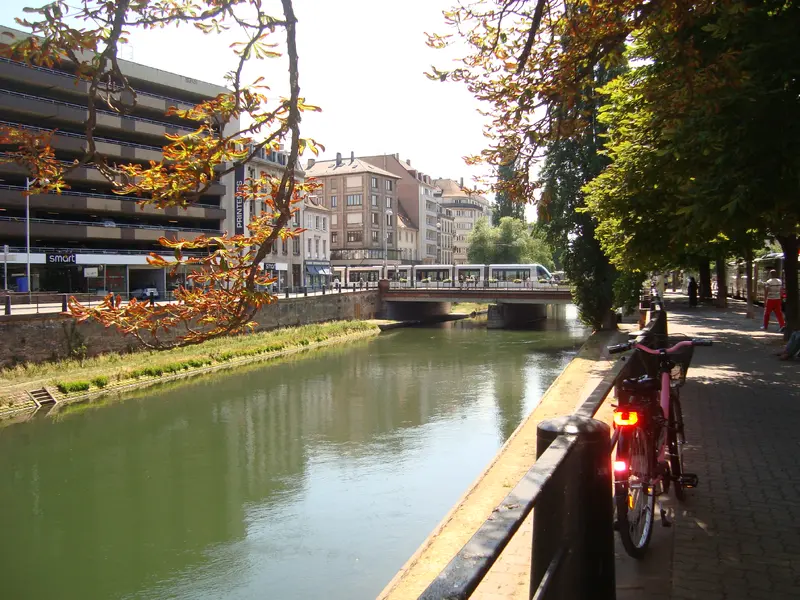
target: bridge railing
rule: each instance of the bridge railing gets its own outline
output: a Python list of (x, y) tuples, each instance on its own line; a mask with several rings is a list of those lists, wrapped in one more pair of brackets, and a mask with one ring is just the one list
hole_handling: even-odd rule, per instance
[[(624, 379), (645, 373), (644, 363), (635, 351), (629, 358), (618, 361), (572, 416), (540, 422), (537, 432), (537, 459), (533, 466), (419, 598), (423, 600), (462, 600), (471, 596), (529, 514), (534, 510), (531, 569), (529, 597), (538, 600), (564, 599), (577, 600), (613, 600), (616, 596), (614, 557), (613, 507), (610, 453), (615, 442), (607, 424), (592, 419), (615, 386)], [(660, 299), (654, 299), (656, 305), (646, 326), (636, 338), (641, 343), (653, 345), (657, 336), (666, 334), (667, 316)]]

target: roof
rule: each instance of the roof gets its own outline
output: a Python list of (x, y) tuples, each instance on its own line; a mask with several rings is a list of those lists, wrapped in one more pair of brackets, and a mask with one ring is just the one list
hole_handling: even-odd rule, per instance
[(340, 175), (347, 175), (365, 173), (365, 172), (394, 179), (400, 179), (401, 177), (377, 167), (367, 162), (357, 158), (353, 159), (347, 158), (343, 158), (337, 167), (335, 160), (318, 161), (306, 169), (306, 177), (322, 177)]
[(397, 209), (398, 224), (403, 224), (401, 225), (408, 229), (413, 229), (418, 231), (418, 227), (414, 223), (413, 221), (408, 215), (401, 205), (398, 204)]
[(465, 198), (469, 197), (468, 195), (455, 180), (449, 179), (439, 179), (434, 181), (434, 185), (440, 189), (441, 189), (443, 197), (461, 197)]
[(311, 196), (306, 196), (304, 199), (304, 207), (307, 209), (321, 210), (319, 211), (329, 212), (329, 209), (315, 200), (315, 197)]

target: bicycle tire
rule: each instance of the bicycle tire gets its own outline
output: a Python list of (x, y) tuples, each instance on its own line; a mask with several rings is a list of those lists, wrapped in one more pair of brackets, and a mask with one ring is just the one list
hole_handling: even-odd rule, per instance
[(668, 421), (668, 450), (670, 454), (670, 476), (673, 481), (674, 487), (674, 493), (677, 500), (682, 502), (685, 498), (685, 491), (680, 482), (680, 478), (683, 473), (683, 447), (685, 440), (683, 426), (682, 412), (679, 395), (677, 392), (670, 402), (670, 413)]
[(615, 501), (617, 512), (618, 529), (623, 546), (630, 557), (638, 559), (643, 558), (650, 540), (654, 525), (655, 498), (652, 488), (652, 446), (644, 429), (640, 427), (634, 427), (622, 433), (617, 452), (617, 460), (625, 460), (630, 467), (630, 471), (627, 482), (617, 483), (615, 487)]

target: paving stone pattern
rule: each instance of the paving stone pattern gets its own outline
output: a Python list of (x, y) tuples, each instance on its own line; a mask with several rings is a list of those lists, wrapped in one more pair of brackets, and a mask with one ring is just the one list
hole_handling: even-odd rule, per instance
[[(800, 598), (800, 361), (782, 362), (773, 354), (782, 348), (782, 337), (777, 334), (774, 322), (772, 332), (759, 332), (760, 317), (745, 319), (743, 304), (734, 302), (729, 309), (703, 308), (690, 309), (684, 298), (673, 298), (668, 307), (670, 332), (715, 339), (714, 348), (697, 348), (681, 398), (688, 440), (684, 450), (686, 470), (700, 475), (699, 488), (687, 491), (687, 499), (679, 504), (671, 494), (662, 501), (673, 523), (668, 529), (657, 523), (647, 557), (639, 562), (627, 556), (616, 539), (617, 600), (768, 599)], [(490, 600), (527, 598), (531, 527), (528, 519), (473, 597)]]

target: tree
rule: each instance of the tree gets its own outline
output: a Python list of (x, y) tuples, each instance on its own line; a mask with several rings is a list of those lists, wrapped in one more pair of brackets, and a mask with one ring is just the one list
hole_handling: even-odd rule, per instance
[(521, 220), (503, 216), (498, 227), (492, 227), (486, 218), (479, 219), (468, 239), (468, 259), (471, 264), (527, 264), (538, 263), (550, 269), (553, 269), (552, 254), (541, 234), (530, 228)]
[[(30, 17), (17, 23), (30, 30), (31, 37), (0, 46), (0, 56), (37, 65), (71, 67), (77, 79), (88, 83), (85, 151), (80, 159), (66, 166), (58, 160), (50, 142), (54, 132), (42, 134), (11, 126), (0, 126), (0, 144), (13, 148), (0, 158), (21, 165), (34, 181), (30, 194), (58, 193), (68, 187), (65, 178), (71, 170), (92, 165), (112, 184), (116, 193), (141, 196), (141, 203), (162, 207), (189, 207), (222, 175), (249, 161), (262, 148), (277, 149), (282, 142), (289, 141), (289, 156), (282, 178), (247, 179), (235, 192), (269, 208), (249, 225), (249, 235), (201, 236), (194, 240), (158, 240), (175, 257), (169, 261), (154, 253), (148, 260), (154, 266), (176, 269), (181, 265), (192, 265), (191, 288), (180, 287), (175, 293), (178, 303), (152, 307), (132, 299), (128, 304), (110, 294), (99, 307), (89, 308), (70, 298), (70, 312), (80, 320), (93, 319), (132, 335), (151, 348), (198, 343), (212, 337), (249, 330), (256, 326), (253, 318), (260, 307), (275, 300), (263, 287), (275, 281), (266, 276), (260, 265), (275, 242), (296, 236), (303, 230), (286, 228), (302, 196), (314, 188), (313, 182), (301, 185), (294, 179), (299, 157), (306, 148), (317, 154), (315, 140), (300, 138), (301, 112), (315, 109), (300, 96), (295, 17), (291, 0), (281, 0), (282, 15), (267, 15), (260, 0), (131, 1), (105, 2), (89, 0), (74, 7), (58, 0), (38, 9), (25, 9)], [(242, 38), (232, 45), (233, 67), (226, 80), (230, 90), (189, 110), (170, 109), (167, 113), (197, 122), (196, 131), (184, 136), (167, 136), (160, 163), (115, 162), (102, 154), (95, 141), (94, 132), (99, 108), (125, 114), (135, 109), (137, 95), (118, 62), (118, 51), (132, 29), (190, 25), (208, 34), (236, 27)], [(249, 59), (279, 58), (278, 45), (286, 46), (289, 97), (268, 100), (262, 78), (247, 83), (243, 78), (243, 67)], [(205, 257), (185, 257), (184, 250), (203, 250)]]
[[(696, 50), (690, 55), (678, 55), (662, 35), (642, 36), (631, 49), (633, 57), (651, 59), (606, 87), (610, 102), (603, 118), (609, 127), (608, 152), (612, 162), (609, 168), (587, 187), (590, 206), (602, 224), (599, 233), (605, 248), (617, 261), (652, 260), (653, 254), (668, 248), (674, 253), (709, 255), (723, 268), (727, 254), (748, 256), (769, 235), (779, 240), (786, 256), (787, 314), (790, 330), (800, 327), (797, 292), (797, 237), (800, 220), (800, 183), (795, 175), (800, 167), (800, 119), (799, 48), (782, 37), (800, 28), (800, 7), (776, 2), (760, 2), (741, 10), (731, 7), (703, 16), (682, 30), (682, 40)], [(691, 60), (688, 74), (681, 69)]]
[[(497, 227), (503, 217), (510, 217), (525, 222), (524, 209), (524, 205), (511, 199), (508, 193), (503, 188), (506, 186), (500, 185), (500, 190), (496, 195), (494, 204), (492, 210), (492, 224)], [(507, 181), (513, 177), (513, 167), (507, 164), (499, 166), (498, 173), (498, 179), (502, 181)]]

